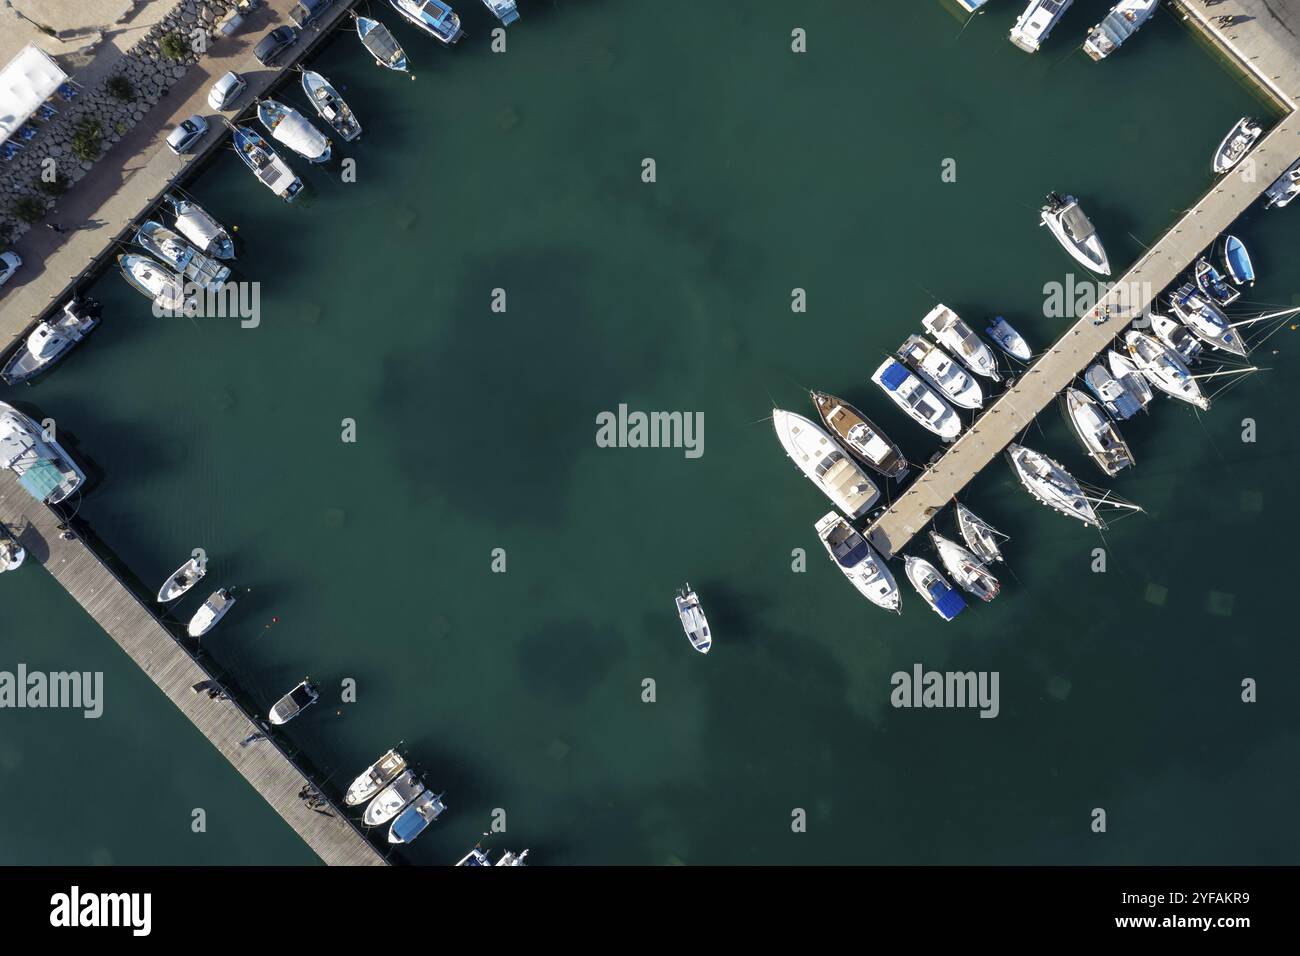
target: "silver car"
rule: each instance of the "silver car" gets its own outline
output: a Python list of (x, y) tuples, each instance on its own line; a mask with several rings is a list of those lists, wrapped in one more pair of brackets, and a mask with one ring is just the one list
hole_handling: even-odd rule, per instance
[(169, 149), (178, 156), (190, 151), (208, 132), (208, 123), (202, 116), (195, 114), (180, 123), (168, 136), (166, 142)]
[(229, 109), (246, 88), (247, 84), (245, 79), (239, 74), (233, 71), (228, 71), (214, 83), (209, 92), (207, 100), (209, 107), (220, 112)]

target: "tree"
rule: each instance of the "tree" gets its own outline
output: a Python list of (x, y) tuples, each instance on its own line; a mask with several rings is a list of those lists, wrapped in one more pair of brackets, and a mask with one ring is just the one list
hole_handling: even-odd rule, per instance
[(189, 49), (184, 40), (179, 34), (169, 33), (161, 38), (159, 42), (159, 48), (163, 55), (169, 59), (178, 62), (182, 60), (187, 56)]
[(124, 74), (115, 74), (106, 81), (106, 89), (112, 96), (121, 101), (128, 101), (133, 99), (135, 93), (133, 85)]
[(72, 141), (72, 149), (75, 156), (80, 159), (88, 162), (96, 160), (102, 151), (102, 130), (98, 122), (90, 117), (85, 117), (76, 124)]
[(46, 210), (46, 204), (36, 197), (31, 195), (25, 195), (18, 198), (12, 206), (12, 210), (19, 219), (28, 224), (33, 224), (39, 221), (44, 217)]

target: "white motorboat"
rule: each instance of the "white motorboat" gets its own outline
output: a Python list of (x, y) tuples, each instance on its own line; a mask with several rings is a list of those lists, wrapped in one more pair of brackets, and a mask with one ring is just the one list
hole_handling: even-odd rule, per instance
[(962, 589), (985, 602), (991, 601), (999, 593), (1000, 584), (975, 554), (953, 541), (931, 530), (930, 538), (946, 571)]
[(1016, 474), (1026, 489), (1036, 500), (1052, 509), (1082, 521), (1086, 525), (1104, 528), (1104, 524), (1097, 515), (1092, 503), (1073, 476), (1060, 464), (1047, 456), (1012, 442), (1007, 449), (1008, 458)]
[(1136, 32), (1156, 11), (1160, 0), (1120, 0), (1089, 33), (1082, 48), (1093, 61), (1100, 61), (1112, 53)]
[(196, 250), (186, 242), (180, 235), (158, 222), (150, 220), (142, 224), (134, 236), (136, 242), (184, 280), (188, 280), (205, 291), (219, 292), (230, 274), (230, 268)]
[(997, 316), (990, 324), (985, 331), (991, 340), (1008, 355), (1022, 362), (1028, 362), (1032, 357), (1032, 353), (1028, 344), (1021, 334), (1002, 316)]
[(886, 563), (856, 530), (836, 512), (832, 511), (823, 516), (815, 525), (816, 532), (829, 556), (854, 587), (871, 602), (888, 610), (899, 612), (901, 596), (895, 580)]
[(1264, 127), (1251, 117), (1243, 117), (1229, 132), (1215, 152), (1212, 165), (1215, 173), (1221, 174), (1229, 171), (1240, 162), (1262, 134)]
[(197, 558), (191, 558), (168, 577), (161, 587), (157, 595), (157, 602), (162, 603), (168, 603), (177, 599), (186, 593), (206, 575), (206, 569), (203, 563)]
[(319, 693), (316, 687), (310, 683), (308, 679), (304, 680), (276, 702), (269, 714), (269, 720), (272, 725), (282, 725), (297, 717), (304, 710), (319, 699)]
[(318, 114), (335, 132), (345, 142), (355, 141), (361, 134), (362, 130), (361, 125), (343, 98), (323, 75), (314, 71), (304, 70), (301, 83), (305, 94)]
[(528, 848), (519, 853), (515, 853), (512, 851), (505, 851), (494, 865), (511, 867), (526, 866), (524, 861), (530, 851)]
[(1090, 458), (1109, 476), (1113, 477), (1122, 470), (1134, 464), (1134, 459), (1130, 449), (1111, 420), (1091, 397), (1076, 388), (1068, 387), (1062, 394), (1061, 399), (1066, 418)]
[(889, 358), (873, 373), (872, 379), (903, 411), (928, 430), (947, 441), (955, 440), (961, 430), (961, 422), (957, 414), (936, 391), (932, 389), (897, 359)]
[(1090, 365), (1084, 375), (1084, 381), (1088, 388), (1112, 416), (1118, 420), (1125, 420), (1142, 410), (1143, 406), (1139, 398), (1126, 389), (1101, 363)]
[(1030, 0), (1028, 5), (1019, 17), (1010, 32), (1009, 37), (1012, 43), (1025, 52), (1036, 53), (1071, 4), (1073, 0)]
[(519, 19), (516, 0), (483, 0), (484, 4), (493, 15), (497, 17), (503, 26), (507, 26)]
[(0, 402), (0, 467), (12, 470), (24, 489), (37, 501), (51, 505), (56, 505), (66, 500), (85, 484), (85, 475), (72, 458), (42, 426), (10, 405)]
[(184, 279), (149, 257), (133, 254), (121, 254), (116, 260), (123, 275), (130, 285), (152, 300), (159, 309), (174, 312), (183, 312), (192, 301), (192, 297), (186, 295)]
[(997, 530), (961, 503), (956, 501), (956, 513), (958, 528), (968, 547), (984, 563), (1002, 562), (1003, 558), (1001, 551), (1000, 540), (1007, 540), (1007, 536)]
[(1140, 408), (1145, 409), (1153, 399), (1154, 394), (1149, 380), (1127, 356), (1111, 348), (1107, 353), (1108, 364), (1112, 375), (1139, 404)]
[(908, 337), (896, 353), (913, 371), (929, 384), (939, 390), (952, 405), (970, 409), (983, 407), (983, 396), (980, 387), (973, 375), (967, 374), (959, 364), (940, 348), (922, 336), (914, 334)]
[(164, 196), (164, 201), (170, 205), (174, 212), (176, 229), (201, 252), (218, 259), (227, 260), (235, 258), (234, 243), (228, 231), (200, 206), (194, 202), (170, 193)]
[(439, 0), (389, 0), (390, 5), (408, 21), (424, 32), (446, 45), (452, 45), (461, 39), (463, 31), (459, 17), (448, 4)]
[(1041, 211), (1040, 219), (1065, 250), (1078, 262), (1095, 273), (1108, 276), (1111, 270), (1107, 255), (1092, 223), (1084, 213), (1075, 197), (1052, 192), (1048, 195), (1047, 200)]
[(1124, 342), (1134, 363), (1153, 386), (1173, 397), (1194, 405), (1207, 411), (1210, 403), (1183, 361), (1172, 351), (1149, 335), (1136, 330), (1130, 330), (1125, 334)]
[(906, 576), (931, 609), (946, 621), (950, 621), (967, 607), (966, 602), (933, 565), (923, 559), (911, 556), (904, 556)]
[(280, 142), (311, 163), (318, 164), (327, 162), (331, 156), (332, 146), (330, 140), (296, 109), (271, 99), (265, 99), (258, 104), (257, 114), (260, 121), (276, 141)]
[(1158, 340), (1177, 354), (1187, 365), (1198, 360), (1203, 350), (1203, 344), (1189, 329), (1183, 322), (1152, 312), (1149, 316), (1152, 329)]
[(800, 470), (839, 508), (850, 518), (858, 518), (865, 514), (880, 497), (879, 489), (860, 467), (847, 456), (827, 433), (809, 419), (788, 411), (774, 409), (772, 417), (775, 432), (787, 454)]
[(1285, 208), (1300, 192), (1300, 160), (1297, 160), (1272, 184), (1265, 191), (1266, 201), (1265, 208)]
[(1197, 292), (1191, 284), (1185, 284), (1170, 295), (1169, 304), (1176, 316), (1201, 340), (1212, 347), (1225, 352), (1242, 357), (1247, 356), (1247, 349), (1240, 335), (1231, 325), (1228, 319), (1218, 307)]
[(408, 769), (374, 797), (367, 806), (363, 814), (363, 821), (366, 826), (376, 826), (389, 821), (426, 790), (413, 771)]
[(18, 343), (0, 371), (0, 380), (9, 385), (21, 384), (30, 381), (53, 365), (83, 339), (98, 323), (102, 310), (98, 301), (73, 299), (65, 304), (61, 313), (53, 319), (39, 322), (25, 338)]
[(26, 555), (26, 551), (21, 545), (4, 527), (0, 525), (0, 573), (17, 570), (24, 562)]
[(697, 594), (688, 583), (678, 591), (674, 600), (682, 626), (693, 648), (706, 655), (712, 646), (711, 631)]
[(344, 800), (346, 806), (356, 806), (366, 802), (391, 782), (401, 773), (407, 769), (407, 763), (404, 757), (394, 748), (385, 753), (373, 763), (350, 784), (346, 792)]
[(446, 809), (440, 795), (436, 795), (426, 789), (408, 805), (393, 821), (388, 831), (388, 842), (396, 844), (409, 844), (417, 837)]
[(237, 601), (226, 588), (222, 588), (211, 594), (205, 602), (192, 617), (187, 627), (187, 632), (191, 637), (199, 638), (208, 633), (229, 611)]
[(823, 424), (847, 451), (860, 462), (884, 476), (900, 480), (908, 473), (909, 466), (899, 447), (873, 422), (852, 405), (840, 398), (826, 393), (813, 391), (810, 396)]
[(989, 348), (952, 309), (940, 303), (930, 310), (922, 319), (922, 325), (940, 345), (947, 349), (970, 370), (995, 382), (1001, 379), (995, 355)]

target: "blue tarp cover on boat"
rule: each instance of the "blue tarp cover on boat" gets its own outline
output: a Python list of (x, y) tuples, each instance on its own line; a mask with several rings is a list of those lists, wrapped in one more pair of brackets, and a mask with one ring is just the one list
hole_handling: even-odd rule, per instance
[(895, 361), (881, 374), (881, 383), (890, 391), (894, 391), (907, 379), (910, 374), (904, 366)]
[(944, 587), (938, 584), (933, 584), (930, 588), (931, 595), (938, 610), (949, 621), (967, 607), (966, 603), (959, 593), (954, 589)]
[(63, 473), (49, 461), (43, 459), (37, 462), (20, 476), (20, 484), (35, 498), (41, 502), (45, 502), (50, 496), (62, 483), (64, 479)]
[(429, 824), (415, 808), (411, 807), (402, 813), (393, 823), (391, 828), (394, 835), (400, 837), (404, 842), (408, 842), (421, 832)]

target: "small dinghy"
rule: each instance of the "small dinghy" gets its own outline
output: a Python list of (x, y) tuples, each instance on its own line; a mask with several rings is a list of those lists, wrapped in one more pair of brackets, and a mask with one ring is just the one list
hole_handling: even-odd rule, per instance
[(1093, 394), (1113, 417), (1119, 420), (1127, 420), (1143, 408), (1141, 401), (1127, 389), (1101, 364), (1097, 363), (1090, 366), (1084, 374), (1084, 382)]
[(220, 292), (231, 272), (230, 268), (196, 250), (177, 233), (155, 221), (149, 220), (141, 224), (134, 237), (135, 242), (182, 277), (205, 291)]
[(1042, 504), (1059, 512), (1077, 519), (1087, 525), (1104, 528), (1092, 505), (1075, 478), (1059, 463), (1045, 455), (1012, 442), (1007, 449), (1007, 456), (1017, 476), (1028, 492)]
[(406, 55), (389, 30), (381, 22), (353, 13), (358, 35), (368, 51), (374, 56), (377, 64), (391, 70), (401, 72), (407, 71), (408, 63)]
[(993, 600), (999, 592), (1000, 584), (983, 563), (970, 551), (951, 540), (931, 530), (930, 537), (944, 567), (952, 578), (962, 589), (985, 602)]
[(413, 771), (408, 769), (370, 801), (363, 814), (363, 821), (366, 826), (375, 826), (389, 821), (426, 790)]
[(169, 603), (177, 599), (186, 593), (206, 575), (206, 569), (197, 558), (192, 558), (168, 577), (161, 587), (156, 598), (159, 603)]
[(1130, 330), (1124, 337), (1125, 344), (1136, 366), (1156, 388), (1175, 398), (1186, 402), (1207, 411), (1210, 403), (1183, 361), (1171, 350), (1149, 335), (1136, 330)]
[(940, 345), (948, 349), (961, 362), (972, 371), (995, 382), (1000, 381), (1001, 377), (994, 354), (988, 347), (953, 310), (940, 303), (930, 310), (922, 319), (921, 323), (924, 329), (929, 332)]
[(98, 324), (102, 310), (98, 301), (74, 299), (64, 305), (62, 312), (56, 318), (41, 322), (17, 345), (0, 372), (0, 380), (9, 385), (21, 384), (32, 380), (52, 366), (78, 343)]
[(412, 802), (393, 820), (388, 833), (388, 842), (395, 844), (407, 844), (411, 842), (431, 824), (446, 808), (440, 796), (426, 790)]
[(881, 429), (857, 409), (842, 399), (826, 393), (814, 391), (809, 394), (824, 425), (847, 451), (860, 462), (880, 474), (900, 481), (909, 471), (908, 464), (899, 447), (885, 435)]
[(124, 254), (117, 257), (118, 266), (129, 284), (155, 303), (162, 311), (183, 312), (192, 300), (185, 295), (185, 283), (181, 277), (149, 257), (135, 254)]
[(966, 372), (963, 367), (940, 348), (921, 335), (914, 335), (908, 337), (896, 353), (913, 371), (929, 384), (939, 390), (952, 405), (973, 410), (983, 406), (983, 394), (974, 376)]
[(26, 555), (25, 549), (9, 533), (4, 527), (0, 525), (0, 573), (17, 570), (24, 562)]
[(164, 200), (174, 211), (176, 229), (202, 253), (224, 261), (235, 258), (234, 242), (227, 230), (196, 203), (169, 193), (164, 196)]
[(308, 70), (303, 72), (302, 87), (308, 99), (318, 114), (336, 133), (345, 142), (353, 141), (359, 137), (362, 131), (361, 125), (347, 104), (325, 77), (320, 73)]
[(354, 780), (347, 789), (344, 801), (346, 806), (357, 806), (367, 801), (396, 778), (401, 773), (407, 769), (407, 761), (396, 749), (390, 749)]
[(1252, 261), (1247, 249), (1243, 242), (1235, 236), (1229, 235), (1224, 238), (1221, 251), (1221, 256), (1224, 266), (1233, 282), (1239, 285), (1253, 285), (1255, 280), (1255, 273)]
[(1169, 303), (1176, 316), (1201, 340), (1212, 347), (1240, 357), (1248, 355), (1245, 343), (1220, 309), (1198, 293), (1191, 284), (1185, 284), (1169, 296)]
[(933, 565), (923, 559), (911, 556), (904, 556), (906, 576), (931, 609), (946, 621), (950, 621), (967, 608), (966, 602)]
[(297, 717), (307, 707), (316, 702), (319, 697), (319, 691), (305, 678), (301, 683), (277, 701), (268, 715), (268, 719), (272, 725), (282, 725)]
[(459, 41), (464, 34), (459, 17), (450, 6), (441, 0), (389, 0), (390, 5), (410, 23), (446, 45), (451, 45)]
[(676, 607), (683, 628), (693, 648), (703, 654), (707, 654), (711, 647), (711, 631), (697, 595), (688, 583), (678, 591), (675, 598)]
[(1122, 470), (1134, 464), (1133, 454), (1115, 425), (1092, 398), (1076, 388), (1069, 387), (1062, 393), (1061, 402), (1066, 418), (1090, 458), (1109, 476), (1113, 477)]
[(210, 632), (215, 625), (224, 617), (235, 604), (236, 600), (227, 589), (222, 588), (213, 593), (192, 617), (186, 630), (191, 637), (199, 638)]
[(1010, 325), (1004, 317), (999, 316), (985, 329), (986, 333), (992, 341), (1008, 355), (1022, 362), (1030, 361), (1032, 354), (1026, 341), (1015, 328)]
[(1000, 548), (1000, 540), (1007, 540), (1007, 536), (994, 528), (961, 503), (956, 501), (956, 513), (958, 528), (967, 545), (980, 561), (986, 564), (1004, 561)]
[(1154, 394), (1149, 380), (1128, 357), (1110, 348), (1107, 354), (1111, 374), (1139, 404), (1144, 410), (1153, 399)]
[(1088, 217), (1084, 214), (1075, 197), (1052, 192), (1048, 195), (1046, 204), (1042, 207), (1040, 219), (1066, 251), (1078, 262), (1095, 273), (1108, 276), (1111, 272), (1109, 261), (1101, 241)]
[(1263, 131), (1262, 125), (1250, 117), (1243, 117), (1229, 132), (1216, 151), (1213, 160), (1213, 171), (1219, 174), (1226, 173), (1237, 165), (1259, 138)]
[(1226, 307), (1238, 299), (1241, 294), (1240, 290), (1229, 284), (1222, 275), (1207, 258), (1201, 257), (1195, 264), (1193, 273), (1196, 285), (1205, 296), (1219, 307)]
[(816, 532), (831, 559), (855, 588), (871, 602), (887, 610), (899, 612), (901, 597), (896, 582), (884, 561), (856, 530), (836, 512), (832, 511), (823, 516), (815, 525)]
[(275, 100), (265, 99), (258, 104), (257, 113), (259, 120), (276, 141), (283, 144), (311, 163), (320, 164), (330, 160), (332, 146), (329, 139), (298, 111)]
[(293, 202), (301, 192), (303, 184), (290, 168), (254, 129), (237, 125), (233, 130), (233, 142), (237, 155), (262, 183), (277, 196), (287, 202)]
[(1198, 360), (1203, 350), (1203, 343), (1181, 322), (1156, 313), (1151, 313), (1149, 317), (1154, 334), (1165, 346), (1173, 350), (1185, 363), (1190, 364)]
[(898, 360), (889, 357), (872, 375), (872, 379), (899, 408), (928, 430), (947, 441), (953, 440), (960, 434), (962, 426), (959, 416), (936, 391), (932, 389)]

